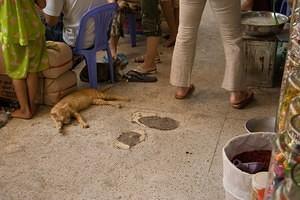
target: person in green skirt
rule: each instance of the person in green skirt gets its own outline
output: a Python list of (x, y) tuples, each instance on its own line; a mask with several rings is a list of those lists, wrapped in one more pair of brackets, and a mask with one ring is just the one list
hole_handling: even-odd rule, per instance
[(48, 67), (48, 59), (46, 51), (45, 33), (45, 29), (36, 10), (36, 5), (43, 9), (46, 5), (46, 0), (0, 0), (0, 41), (2, 49), (5, 68), (7, 75), (12, 78), (13, 85), (21, 108), (12, 113), (12, 117), (27, 119), (32, 118), (37, 109), (36, 98), (39, 85), (38, 73)]

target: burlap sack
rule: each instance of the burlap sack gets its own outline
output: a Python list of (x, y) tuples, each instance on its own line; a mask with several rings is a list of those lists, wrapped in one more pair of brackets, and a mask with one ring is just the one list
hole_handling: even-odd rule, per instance
[(67, 71), (59, 77), (55, 79), (45, 79), (44, 86), (44, 104), (49, 105), (51, 106), (55, 104), (61, 99), (68, 94), (76, 90), (77, 88), (77, 78), (75, 72), (71, 71)]
[(74, 86), (75, 85), (77, 85), (77, 78), (75, 72), (71, 71), (68, 71), (64, 73), (59, 77), (54, 79), (47, 78), (45, 79), (44, 88), (44, 92), (45, 94), (58, 92)]
[(48, 69), (43, 71), (43, 76), (46, 78), (52, 78), (52, 79), (56, 78), (60, 76), (65, 72), (71, 69), (73, 64), (72, 59), (72, 51), (70, 47), (64, 43), (60, 42), (47, 42), (47, 49), (49, 60), (49, 67)]
[(54, 105), (65, 96), (77, 90), (77, 86), (75, 84), (73, 87), (69, 88), (66, 89), (58, 92), (45, 94), (44, 97), (44, 104), (49, 106), (53, 106)]

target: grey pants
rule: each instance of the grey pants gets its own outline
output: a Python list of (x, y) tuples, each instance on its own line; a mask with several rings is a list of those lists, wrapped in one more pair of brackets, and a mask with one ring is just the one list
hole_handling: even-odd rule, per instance
[[(226, 66), (224, 78), (222, 86), (225, 89), (229, 91), (238, 91), (245, 90), (246, 87), (244, 82), (245, 72), (242, 66), (242, 46), (240, 10), (240, 0), (209, 0), (212, 8), (215, 12), (221, 33), (225, 52), (226, 62)], [(191, 83), (191, 78), (192, 68), (194, 61), (198, 31), (199, 26), (204, 8), (207, 0), (180, 0), (180, 11), (179, 28), (176, 42), (173, 55), (172, 62), (170, 80), (171, 84), (178, 87), (188, 87)]]

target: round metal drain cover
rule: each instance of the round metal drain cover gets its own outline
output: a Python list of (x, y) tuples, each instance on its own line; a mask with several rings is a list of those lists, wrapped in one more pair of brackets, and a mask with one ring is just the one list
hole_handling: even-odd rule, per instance
[(131, 147), (136, 145), (137, 144), (141, 142), (140, 140), (141, 134), (131, 131), (129, 132), (125, 132), (120, 135), (117, 139), (118, 141)]
[(151, 116), (146, 116), (138, 119), (139, 122), (150, 128), (152, 128), (160, 130), (173, 130), (177, 128), (178, 128), (178, 122), (175, 120), (167, 117)]
[(129, 149), (134, 146), (144, 141), (146, 136), (147, 135), (143, 132), (142, 131), (138, 132), (132, 131), (127, 131), (129, 132), (124, 132), (116, 139), (114, 143), (115, 147), (122, 149)]

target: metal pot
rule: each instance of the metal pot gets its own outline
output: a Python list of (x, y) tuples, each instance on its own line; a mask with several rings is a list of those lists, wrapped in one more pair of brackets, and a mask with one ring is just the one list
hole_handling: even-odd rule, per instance
[(242, 26), (245, 33), (252, 36), (268, 36), (272, 35), (277, 34), (283, 30), (284, 24), (288, 21), (288, 17), (282, 14), (278, 13), (276, 13), (277, 23), (275, 17), (275, 16), (273, 12), (263, 11), (252, 11), (243, 13), (242, 14), (241, 18), (242, 22)]
[(258, 118), (253, 118), (247, 121), (244, 126), (245, 128), (249, 133), (260, 132), (274, 133), (275, 131), (275, 117), (262, 117)]

